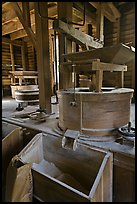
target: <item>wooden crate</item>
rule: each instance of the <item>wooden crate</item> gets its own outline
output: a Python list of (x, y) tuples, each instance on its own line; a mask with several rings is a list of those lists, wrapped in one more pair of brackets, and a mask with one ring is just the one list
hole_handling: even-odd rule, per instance
[(95, 148), (87, 146), (83, 144), (77, 143), (77, 147), (75, 151), (62, 148), (62, 137), (57, 137), (49, 134), (39, 133), (34, 137), (18, 155), (20, 160), (23, 164), (28, 163), (32, 163), (33, 186), (34, 190), (34, 196), (41, 201), (48, 202), (83, 202), (81, 201), (90, 202), (112, 202), (112, 176), (113, 172), (112, 153)]

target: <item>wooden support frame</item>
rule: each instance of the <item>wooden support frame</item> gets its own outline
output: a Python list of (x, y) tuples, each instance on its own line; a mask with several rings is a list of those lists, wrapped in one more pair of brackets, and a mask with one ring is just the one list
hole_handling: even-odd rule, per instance
[(11, 2), (11, 4), (15, 12), (23, 26), (30, 39), (35, 47), (36, 49), (36, 38), (34, 33), (30, 27), (28, 27), (28, 25), (25, 20), (23, 16), (23, 14), (20, 8), (21, 7), (19, 7), (17, 2)]
[(117, 71), (121, 72), (120, 87), (124, 87), (124, 71), (127, 71), (127, 66), (125, 65), (121, 65), (110, 63), (108, 63), (100, 62), (100, 59), (90, 59), (92, 60), (87, 60), (81, 61), (83, 60), (78, 61), (64, 62), (60, 65), (62, 71), (64, 68), (64, 66), (68, 67), (69, 72), (72, 72), (72, 65), (75, 65), (76, 69), (75, 68), (76, 73), (79, 73), (81, 71), (79, 70), (87, 72), (91, 70), (91, 72), (94, 71), (96, 72), (96, 90), (94, 91), (101, 92), (102, 85), (103, 79), (103, 71), (111, 71), (109, 72)]

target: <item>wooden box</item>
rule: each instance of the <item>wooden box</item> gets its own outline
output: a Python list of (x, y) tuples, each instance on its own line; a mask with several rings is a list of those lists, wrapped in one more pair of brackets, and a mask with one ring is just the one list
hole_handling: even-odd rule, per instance
[(95, 202), (112, 202), (112, 182), (113, 168), (112, 153), (78, 143), (75, 151), (70, 149), (66, 149), (62, 148), (62, 137), (57, 137), (49, 134), (39, 133), (34, 137), (18, 155), (20, 160), (23, 164), (28, 163), (32, 163), (33, 187), (34, 197), (43, 202)]

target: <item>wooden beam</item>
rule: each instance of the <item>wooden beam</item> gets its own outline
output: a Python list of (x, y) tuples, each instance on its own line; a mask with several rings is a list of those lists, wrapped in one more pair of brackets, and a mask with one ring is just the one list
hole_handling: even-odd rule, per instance
[[(2, 13), (2, 25), (11, 21), (12, 20), (17, 18), (17, 16), (14, 10), (12, 9), (9, 10), (9, 11)], [(34, 11), (34, 2), (29, 2), (29, 5), (30, 13), (33, 9)], [(21, 8), (22, 3), (20, 2), (18, 2), (18, 4)], [(3, 6), (2, 7), (3, 9)]]
[[(61, 19), (66, 22), (68, 21), (72, 21), (72, 2), (58, 2), (58, 18)], [(67, 35), (66, 38), (62, 32), (60, 32), (59, 35), (59, 64), (60, 64), (65, 60), (62, 58), (62, 54), (72, 52), (72, 42), (68, 39)], [(72, 83), (72, 77), (71, 73), (66, 70), (66, 71), (61, 69), (61, 67), (59, 67), (59, 87), (60, 89), (64, 89), (70, 87)], [(69, 26), (72, 27), (72, 25)]]
[(103, 34), (104, 28), (104, 16), (102, 10), (102, 3), (100, 2), (95, 2), (93, 3), (98, 3), (98, 7), (96, 8), (98, 8), (96, 14), (97, 14), (96, 27), (96, 38), (100, 40), (102, 42), (104, 42), (104, 32)]
[(47, 113), (51, 113), (51, 81), (50, 64), (49, 45), (49, 36), (48, 21), (47, 17), (46, 19), (39, 16), (39, 10), (42, 16), (48, 16), (48, 7), (47, 2), (35, 2), (35, 10), (36, 28), (37, 46), (37, 66), (38, 74), (39, 92), (39, 102), (40, 108), (46, 110)]
[(127, 66), (125, 65), (121, 65), (109, 63), (99, 62), (101, 61), (97, 62), (99, 61), (93, 61), (92, 66), (92, 70), (99, 70), (100, 69), (104, 71), (112, 71), (110, 72), (117, 71), (127, 71)]
[(32, 42), (35, 48), (36, 48), (36, 39), (34, 33), (30, 27), (27, 26), (29, 25), (27, 25), (25, 20), (24, 19), (23, 14), (20, 8), (17, 3), (18, 2), (11, 2), (11, 4), (17, 15), (24, 28), (26, 32), (30, 38), (30, 39)]
[(85, 45), (83, 46), (88, 46), (94, 48), (99, 48), (103, 47), (103, 44), (100, 42), (95, 41), (93, 37), (86, 34), (74, 28), (60, 20), (55, 20), (53, 23), (53, 27), (56, 31), (67, 34), (68, 38), (69, 38), (77, 43), (82, 46)]
[(22, 2), (22, 9), (25, 21), (26, 21), (27, 26), (31, 28), (31, 24), (30, 15), (29, 2)]
[[(13, 21), (15, 20), (11, 21), (7, 23), (2, 26), (2, 35), (10, 34), (19, 30), (24, 29), (24, 28), (20, 21), (19, 20), (17, 21)], [(30, 16), (31, 20), (31, 24), (34, 24), (35, 22), (35, 14), (33, 13), (32, 12)]]

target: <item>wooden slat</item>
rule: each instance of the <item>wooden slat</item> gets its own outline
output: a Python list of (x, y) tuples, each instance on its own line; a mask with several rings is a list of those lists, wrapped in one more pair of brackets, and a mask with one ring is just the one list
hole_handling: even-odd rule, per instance
[(104, 42), (104, 33), (103, 35), (104, 27), (104, 17), (102, 9), (102, 4), (98, 2), (97, 1), (98, 5), (98, 8), (96, 13), (97, 13), (96, 29), (96, 38), (103, 42)]

